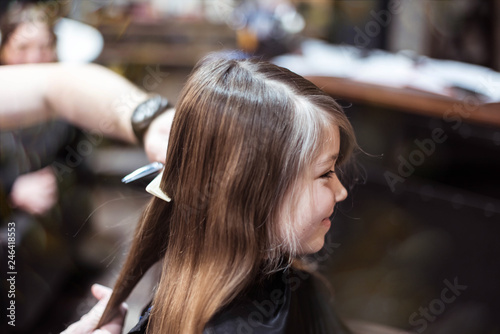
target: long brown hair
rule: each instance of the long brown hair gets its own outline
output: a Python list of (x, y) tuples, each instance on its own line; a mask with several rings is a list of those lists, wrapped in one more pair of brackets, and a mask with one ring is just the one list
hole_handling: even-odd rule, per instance
[(348, 159), (356, 144), (352, 128), (338, 104), (310, 82), (286, 69), (265, 62), (217, 54), (209, 56), (197, 65), (181, 94), (172, 126), (161, 188), (174, 200), (170, 204), (153, 197), (139, 224), (131, 249), (107, 308), (101, 320), (101, 325), (109, 321), (120, 303), (125, 300), (147, 269), (158, 260), (163, 260), (162, 274), (154, 300), (148, 331), (154, 333), (200, 333), (213, 315), (257, 280), (291, 263), (295, 255), (293, 246), (288, 248), (277, 222), (283, 199), (294, 187), (307, 166), (318, 153), (318, 147), (330, 124), (339, 126), (341, 137), (340, 161)]

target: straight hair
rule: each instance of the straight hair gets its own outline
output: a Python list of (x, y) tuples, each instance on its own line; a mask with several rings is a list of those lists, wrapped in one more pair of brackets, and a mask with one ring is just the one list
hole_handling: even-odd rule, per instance
[(292, 228), (278, 225), (285, 196), (293, 193), (302, 176), (315, 157), (319, 156), (322, 141), (330, 135), (332, 125), (338, 126), (340, 131), (340, 148), (339, 165), (349, 159), (356, 144), (353, 130), (342, 109), (334, 100), (306, 79), (288, 70), (269, 63), (253, 59), (245, 59), (233, 54), (214, 54), (205, 58), (196, 65), (180, 96), (172, 126), (161, 187), (173, 200), (169, 204), (155, 197), (151, 200), (140, 221), (129, 253), (99, 326), (108, 322), (147, 270), (157, 261), (163, 260), (161, 277), (153, 301), (148, 333), (201, 333), (212, 316), (256, 282), (292, 264), (297, 257), (297, 248)]

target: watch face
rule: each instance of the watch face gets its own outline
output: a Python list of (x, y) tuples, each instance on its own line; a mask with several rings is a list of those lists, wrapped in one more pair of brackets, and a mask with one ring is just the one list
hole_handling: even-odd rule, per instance
[(138, 140), (138, 142), (142, 143), (144, 135), (148, 128), (150, 124), (155, 118), (166, 110), (168, 106), (168, 99), (163, 98), (159, 95), (157, 95), (139, 104), (133, 112), (131, 117), (132, 129), (135, 135)]
[(161, 102), (161, 99), (155, 99), (150, 99), (146, 101), (137, 107), (132, 117), (133, 122), (139, 123), (153, 116), (155, 112), (159, 109), (159, 106)]

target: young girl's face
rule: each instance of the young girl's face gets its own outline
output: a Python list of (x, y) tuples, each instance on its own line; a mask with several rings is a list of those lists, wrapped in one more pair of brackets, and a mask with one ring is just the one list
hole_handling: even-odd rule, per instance
[(331, 135), (323, 146), (320, 155), (310, 166), (310, 170), (304, 177), (302, 186), (298, 195), (298, 202), (296, 207), (291, 209), (294, 213), (293, 220), (293, 226), (300, 254), (310, 254), (318, 251), (324, 246), (325, 235), (331, 226), (330, 217), (333, 213), (335, 204), (344, 200), (347, 196), (347, 191), (340, 182), (335, 172), (337, 158), (339, 154), (340, 144), (340, 138), (338, 126), (332, 126)]

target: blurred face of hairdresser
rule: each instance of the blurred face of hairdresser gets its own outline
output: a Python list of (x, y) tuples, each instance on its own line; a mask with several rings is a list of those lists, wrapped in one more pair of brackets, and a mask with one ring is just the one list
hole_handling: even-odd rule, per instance
[[(331, 226), (330, 217), (333, 213), (335, 204), (344, 200), (347, 196), (347, 191), (339, 180), (335, 172), (336, 164), (340, 148), (340, 136), (338, 127), (332, 125), (331, 130), (331, 135), (324, 143), (318, 158), (311, 164), (302, 181), (303, 185), (301, 187), (294, 217), (293, 227), (298, 246), (299, 255), (311, 254), (317, 252), (324, 246), (325, 236)], [(286, 207), (290, 208), (290, 203)]]
[(52, 62), (56, 61), (56, 53), (54, 40), (50, 33), (48, 25), (42, 22), (31, 22), (27, 23), (21, 23), (15, 30), (6, 42), (5, 46), (2, 49), (0, 56), (2, 63), (8, 65)]

